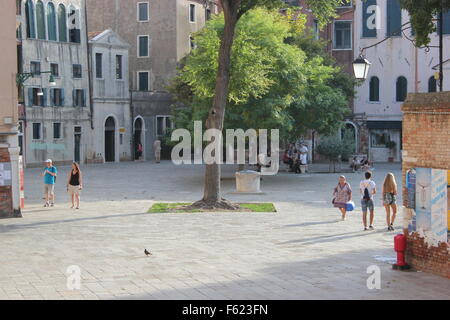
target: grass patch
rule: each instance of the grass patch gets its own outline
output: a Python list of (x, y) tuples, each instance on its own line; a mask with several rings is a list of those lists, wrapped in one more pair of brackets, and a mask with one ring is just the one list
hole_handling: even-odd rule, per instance
[(273, 203), (241, 203), (239, 204), (242, 208), (246, 208), (251, 210), (251, 212), (276, 212), (275, 205), (274, 207)]
[[(193, 203), (154, 203), (147, 213), (190, 213), (211, 212), (211, 210), (203, 210), (199, 209), (193, 210), (187, 210), (183, 208)], [(239, 203), (241, 209), (233, 211), (231, 210), (217, 210), (214, 212), (277, 212), (273, 203)]]

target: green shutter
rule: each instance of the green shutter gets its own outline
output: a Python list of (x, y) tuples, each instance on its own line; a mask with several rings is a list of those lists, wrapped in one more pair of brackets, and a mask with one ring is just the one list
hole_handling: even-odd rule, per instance
[(48, 35), (48, 39), (53, 41), (57, 41), (56, 22), (56, 15), (55, 8), (52, 2), (47, 3), (47, 17)]
[(378, 77), (375, 76), (370, 79), (370, 85), (369, 101), (376, 102), (380, 101), (379, 100), (379, 81)]
[(65, 99), (64, 88), (61, 88), (61, 106), (64, 107), (65, 105)]
[(31, 107), (33, 104), (33, 88), (28, 88), (28, 97), (26, 105), (27, 107)]
[[(375, 14), (382, 14), (378, 12), (373, 13), (373, 12), (369, 14), (368, 12), (368, 8), (372, 6), (377, 5), (377, 0), (367, 0), (362, 3), (362, 7), (363, 13), (362, 11), (363, 26), (362, 24), (363, 32), (363, 37), (372, 37), (376, 38), (377, 36), (377, 30), (376, 28), (372, 29), (369, 29), (368, 26), (369, 17), (371, 17)], [(375, 19), (375, 24), (376, 22), (376, 17)]]
[(49, 106), (55, 106), (54, 100), (55, 94), (55, 90), (56, 89), (52, 88), (48, 91), (50, 91), (50, 101)]
[(390, 36), (401, 36), (401, 32), (402, 18), (401, 11), (400, 0), (387, 0), (387, 35)]
[(47, 91), (49, 91), (45, 88), (42, 89), (43, 93), (43, 97), (42, 95), (43, 103), (43, 107), (45, 107), (49, 106), (47, 99)]
[[(443, 34), (450, 34), (450, 10), (446, 12), (444, 12), (443, 17), (444, 24), (443, 27)], [(438, 19), (437, 24), (437, 34), (440, 34), (440, 25), (441, 21), (439, 20), (440, 14), (439, 15), (438, 13), (436, 18)]]
[(36, 13), (37, 31), (37, 35), (38, 39), (45, 40), (46, 40), (46, 28), (45, 15), (44, 6), (41, 0), (38, 0), (36, 4)]
[(407, 81), (405, 77), (401, 76), (397, 79), (396, 88), (396, 100), (397, 102), (401, 102), (405, 101), (407, 93)]
[(31, 0), (27, 0), (25, 7), (27, 35), (28, 38), (35, 38), (36, 36), (35, 27), (35, 23), (34, 6), (32, 1)]
[(61, 3), (58, 7), (58, 17), (59, 37), (59, 41), (62, 42), (67, 42), (67, 30), (66, 11), (65, 6), (62, 4)]
[(86, 107), (86, 89), (83, 89), (83, 93), (82, 98), (83, 98), (82, 105), (84, 107)]

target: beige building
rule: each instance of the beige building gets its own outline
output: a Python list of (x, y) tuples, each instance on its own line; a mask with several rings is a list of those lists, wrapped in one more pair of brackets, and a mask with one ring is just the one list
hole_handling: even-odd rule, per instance
[(19, 120), (21, 125), (20, 140), (24, 161), (27, 166), (42, 166), (48, 157), (57, 165), (66, 165), (75, 161), (81, 164), (95, 161), (96, 155), (92, 147), (92, 105), (90, 100), (88, 46), (85, 15), (85, 0), (23, 0), (19, 2), (17, 21), (21, 23), (21, 27), (17, 34), (20, 69), (23, 73), (32, 76), (24, 78), (22, 99), (23, 105)]
[[(176, 74), (178, 64), (182, 58), (186, 56), (194, 45), (193, 34), (203, 28), (207, 19), (212, 15), (218, 13), (217, 1), (189, 0), (121, 0), (86, 0), (88, 28), (89, 32), (99, 32), (110, 29), (119, 35), (126, 43), (130, 44), (129, 59), (129, 72), (131, 96), (131, 121), (133, 133), (132, 146), (141, 141), (143, 146), (143, 154), (142, 159), (150, 160), (154, 158), (153, 145), (155, 139), (162, 136), (172, 125), (170, 118), (170, 107), (173, 103), (171, 95), (166, 92), (166, 87)], [(135, 138), (142, 132), (140, 140)], [(133, 159), (139, 158), (134, 154)]]
[(20, 205), (18, 164), (19, 158), (18, 135), (17, 87), (16, 86), (17, 63), (16, 30), (16, 5), (14, 1), (3, 1), (2, 6), (0, 24), (0, 42), (2, 45), (2, 55), (0, 61), (0, 101), (0, 217), (5, 217), (20, 216)]

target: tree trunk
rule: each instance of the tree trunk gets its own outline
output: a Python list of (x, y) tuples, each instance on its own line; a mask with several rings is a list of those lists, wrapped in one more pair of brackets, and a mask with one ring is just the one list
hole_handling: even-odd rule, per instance
[[(218, 70), (216, 80), (215, 94), (213, 104), (206, 122), (206, 129), (214, 128), (222, 131), (223, 127), (224, 118), (229, 89), (230, 70), (232, 45), (234, 39), (235, 29), (238, 19), (238, 9), (242, 0), (221, 0), (225, 20), (224, 31), (221, 40), (218, 62)], [(219, 164), (215, 163), (207, 165), (205, 171), (204, 192), (203, 201), (210, 203), (221, 201), (220, 183), (221, 169)]]

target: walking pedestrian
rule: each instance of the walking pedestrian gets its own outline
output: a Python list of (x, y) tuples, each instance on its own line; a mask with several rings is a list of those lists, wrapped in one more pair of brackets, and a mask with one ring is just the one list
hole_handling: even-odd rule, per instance
[(137, 156), (138, 160), (142, 160), (141, 159), (143, 152), (143, 147), (141, 143), (138, 143), (137, 148)]
[(74, 162), (73, 161), (71, 169), (69, 173), (68, 181), (67, 185), (67, 189), (70, 195), (71, 199), (72, 206), (70, 207), (73, 209), (75, 205), (75, 199), (76, 201), (76, 209), (79, 209), (80, 203), (80, 192), (82, 188), (82, 174), (80, 169), (78, 163)]
[(161, 151), (161, 142), (158, 138), (156, 141), (155, 139), (153, 146), (154, 152), (156, 163), (160, 163)]
[(342, 176), (339, 177), (339, 181), (333, 192), (333, 201), (334, 207), (339, 208), (340, 211), (342, 215), (342, 221), (344, 221), (346, 217), (346, 203), (352, 200), (352, 191), (350, 185), (346, 180), (346, 177), (342, 175)]
[[(364, 231), (373, 230), (374, 210), (374, 206), (373, 197), (376, 192), (376, 186), (375, 182), (371, 179), (372, 173), (368, 170), (365, 174), (365, 180), (360, 181), (361, 204), (362, 209), (363, 213), (363, 217)], [(369, 230), (367, 227), (367, 212), (368, 208), (370, 212), (370, 219)]]
[(52, 161), (51, 159), (47, 159), (45, 163), (46, 163), (46, 167), (44, 169), (43, 173), (40, 175), (44, 177), (44, 188), (45, 202), (44, 207), (54, 206), (54, 188), (56, 180), (57, 173), (57, 169), (53, 166)]
[[(396, 182), (395, 177), (392, 173), (388, 173), (385, 178), (382, 188), (383, 204), (385, 208), (386, 212), (386, 220), (389, 232), (394, 230), (393, 224), (395, 220), (397, 211), (396, 199), (397, 191), (397, 186)], [(392, 208), (392, 217), (390, 212)]]
[(300, 157), (299, 155), (300, 164), (303, 165), (307, 165), (307, 161), (308, 149), (306, 143), (302, 144), (300, 150), (299, 149)]

